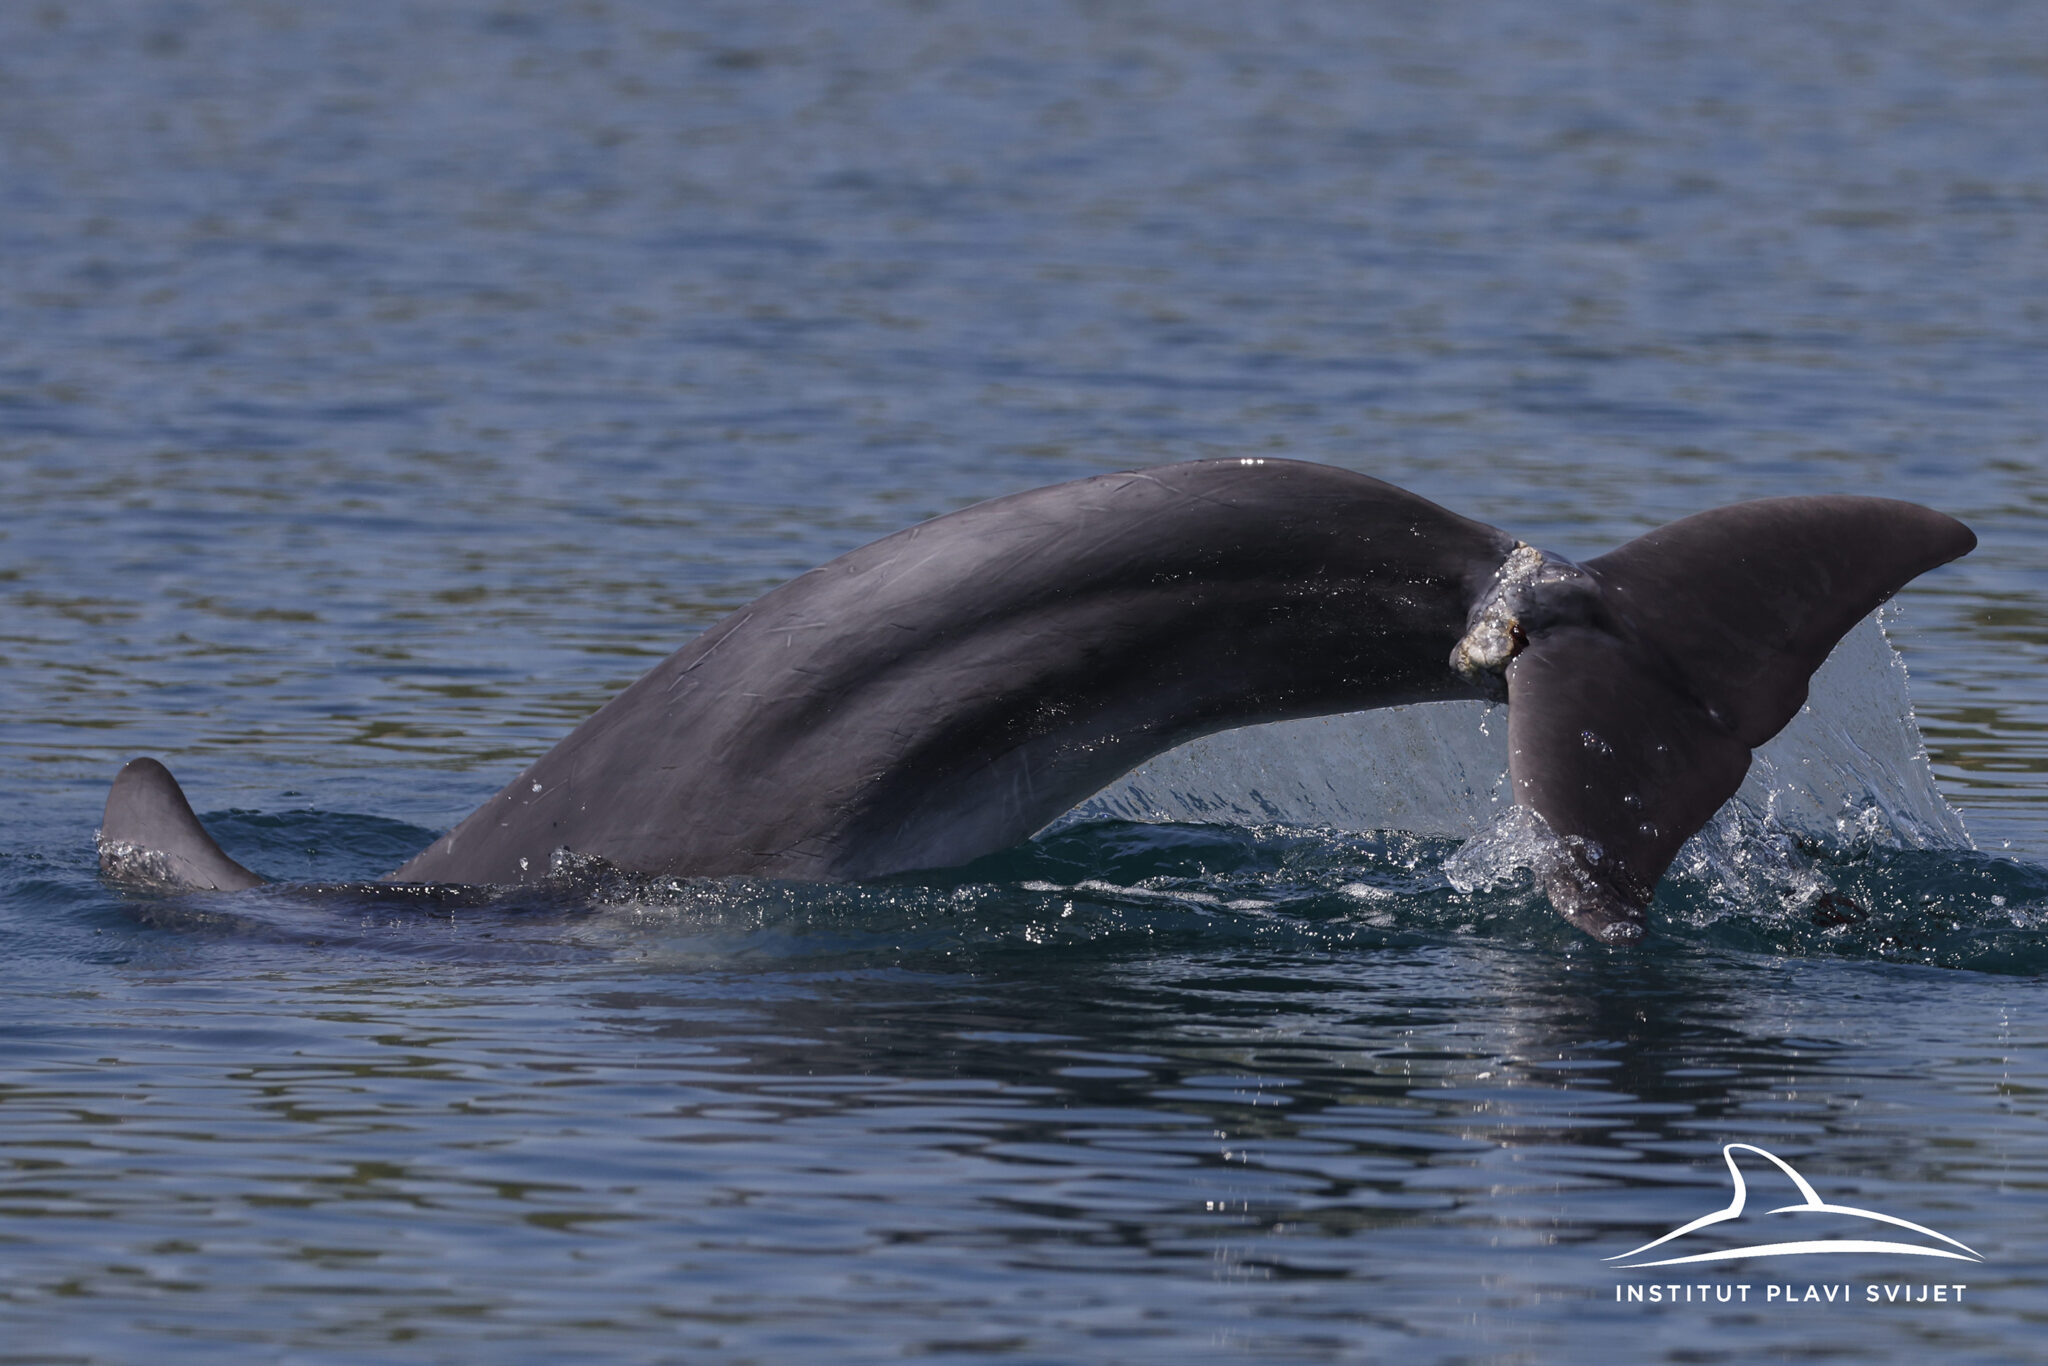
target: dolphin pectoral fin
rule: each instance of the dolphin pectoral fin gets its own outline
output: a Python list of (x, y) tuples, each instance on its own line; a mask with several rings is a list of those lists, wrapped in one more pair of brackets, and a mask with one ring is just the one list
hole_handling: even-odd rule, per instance
[(232, 860), (205, 830), (171, 773), (156, 759), (145, 757), (130, 761), (117, 776), (109, 793), (97, 841), (101, 873), (118, 880), (193, 890), (236, 890), (261, 885), (266, 880)]
[(1749, 748), (1654, 673), (1629, 643), (1594, 628), (1572, 627), (1548, 633), (1519, 653), (1508, 667), (1510, 772), (1516, 803), (1535, 809), (1565, 844), (1565, 860), (1542, 874), (1546, 892), (1565, 919), (1604, 942), (1628, 942), (1642, 937), (1653, 889), (1680, 848), (1740, 786), (1749, 764)]
[(1805, 704), (1810, 677), (1850, 628), (1916, 576), (1970, 551), (1976, 537), (1958, 521), (1918, 505), (1881, 499), (1839, 496), (1760, 500), (1684, 518), (1580, 566), (1534, 552), (1506, 563), (1495, 589), (1475, 607), (1474, 630), (1459, 649), (1477, 659), (1487, 653), (1469, 642), (1521, 644), (1503, 670), (1509, 702), (1510, 773), (1517, 803), (1535, 809), (1563, 841), (1568, 855), (1543, 878), (1554, 905), (1573, 924), (1610, 943), (1640, 938), (1655, 886), (1682, 845), (1738, 790), (1752, 751), (1775, 736)]

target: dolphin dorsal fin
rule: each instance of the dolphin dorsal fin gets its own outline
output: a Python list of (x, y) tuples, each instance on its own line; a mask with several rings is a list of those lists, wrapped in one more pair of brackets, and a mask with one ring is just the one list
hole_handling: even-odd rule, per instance
[(203, 827), (170, 771), (156, 759), (144, 757), (131, 761), (118, 774), (109, 793), (98, 838), (101, 869), (108, 877), (193, 890), (237, 890), (262, 884), (266, 880), (237, 863), (226, 854)]
[(1544, 555), (1496, 591), (1497, 614), (1527, 642), (1506, 665), (1511, 773), (1517, 803), (1535, 809), (1571, 850), (1570, 866), (1546, 876), (1547, 890), (1569, 920), (1604, 940), (1639, 938), (1651, 892), (1680, 847), (1738, 789), (1752, 749), (1776, 735), (1805, 702), (1809, 679), (1847, 630), (1919, 574), (1970, 551), (1976, 537), (1958, 521), (1918, 505), (1882, 499), (1836, 496), (1772, 499), (1736, 505), (1682, 519), (1579, 566)]

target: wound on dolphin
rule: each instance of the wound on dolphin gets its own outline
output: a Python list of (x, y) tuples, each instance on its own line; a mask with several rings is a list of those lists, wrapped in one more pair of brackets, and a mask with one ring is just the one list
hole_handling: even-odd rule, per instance
[[(1559, 857), (1539, 874), (1551, 902), (1570, 923), (1608, 943), (1639, 939), (1656, 885), (1682, 844), (1737, 790), (1751, 759), (1803, 706), (1810, 677), (1849, 628), (1917, 576), (1972, 550), (1976, 537), (1954, 518), (1911, 503), (1856, 496), (1781, 497), (1723, 507), (1674, 522), (1580, 565), (1384, 482), (1335, 467), (1271, 459), (1221, 459), (1097, 476), (994, 499), (900, 531), (812, 570), (731, 614), (612, 699), (477, 811), (384, 880), (413, 883), (517, 884), (562, 848), (648, 874), (851, 880), (961, 864), (1019, 842), (1148, 759), (1194, 738), (1235, 727), (1434, 700), (1486, 698), (1508, 702), (1511, 792), (1559, 837)], [(104, 871), (175, 887), (238, 889), (263, 881), (218, 849), (161, 763), (138, 758), (115, 779), (99, 837)]]

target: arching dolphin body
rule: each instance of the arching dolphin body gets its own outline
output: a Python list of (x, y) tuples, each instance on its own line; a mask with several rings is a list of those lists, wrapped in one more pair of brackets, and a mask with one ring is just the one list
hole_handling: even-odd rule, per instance
[[(1610, 942), (1639, 938), (1654, 887), (1679, 848), (1741, 784), (1752, 749), (1778, 732), (1804, 704), (1808, 679), (1846, 630), (1917, 575), (1971, 550), (1976, 538), (1957, 520), (1911, 503), (1847, 496), (1760, 500), (1685, 518), (1578, 566), (1369, 476), (1297, 461), (1221, 459), (1088, 478), (988, 501), (881, 539), (774, 589), (682, 648), (594, 714), (490, 801), (386, 880), (510, 884), (533, 877), (561, 847), (647, 873), (848, 880), (961, 863), (1018, 842), (1150, 757), (1200, 735), (1245, 725), (1438, 699), (1506, 698), (1514, 799), (1542, 815), (1570, 853), (1544, 876), (1551, 900), (1572, 923)], [(101, 829), (102, 865), (176, 885), (235, 889), (262, 881), (218, 850), (161, 764), (139, 758), (117, 777)]]

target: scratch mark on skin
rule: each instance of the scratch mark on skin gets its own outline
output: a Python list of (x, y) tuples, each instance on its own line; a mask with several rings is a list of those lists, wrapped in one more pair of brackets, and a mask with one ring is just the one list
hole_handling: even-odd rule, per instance
[(679, 671), (676, 676), (663, 691), (670, 692), (690, 673), (696, 670), (724, 645), (726, 641), (750, 620), (753, 614), (749, 612), (734, 622), (731, 628), (708, 646), (696, 659)]

